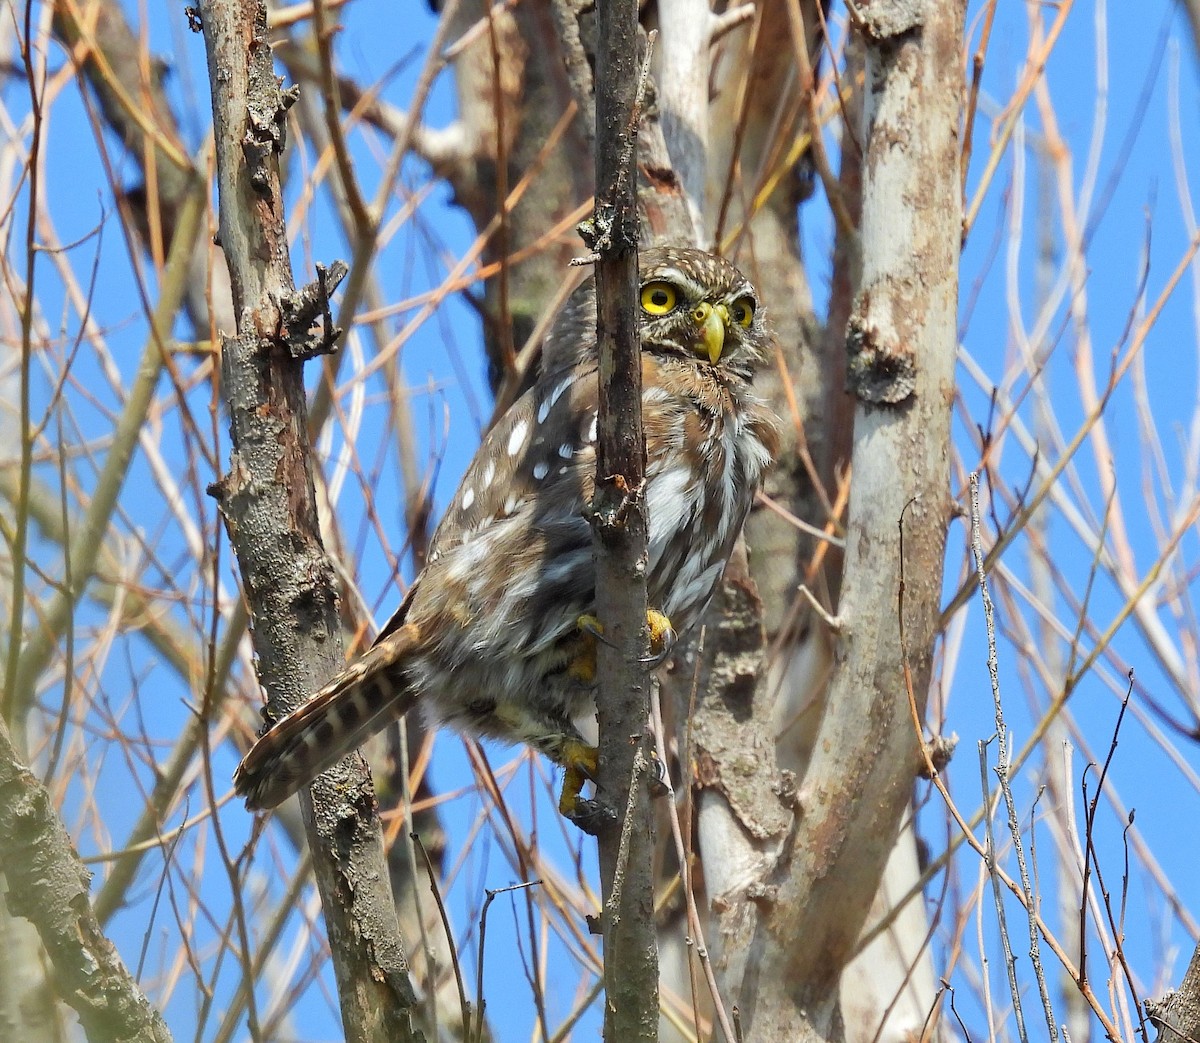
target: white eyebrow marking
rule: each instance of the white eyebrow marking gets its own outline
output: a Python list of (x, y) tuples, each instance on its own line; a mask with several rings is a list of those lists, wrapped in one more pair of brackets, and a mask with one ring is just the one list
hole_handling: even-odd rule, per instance
[(483, 488), (485, 489), (489, 487), (495, 475), (495, 465), (493, 461), (489, 461), (481, 478)]
[(569, 443), (564, 443), (558, 447), (558, 455), (564, 459), (570, 459), (574, 453), (574, 447)]
[(527, 420), (521, 420), (514, 427), (510, 435), (507, 448), (509, 455), (514, 456), (519, 453), (524, 443), (528, 433), (529, 425)]
[(461, 506), (461, 510), (467, 510), (473, 505), (475, 498), (475, 493), (473, 488), (469, 487), (464, 492), (462, 497)]
[(533, 475), (536, 480), (541, 480), (545, 478), (549, 471), (549, 465), (544, 462), (538, 462), (533, 469)]

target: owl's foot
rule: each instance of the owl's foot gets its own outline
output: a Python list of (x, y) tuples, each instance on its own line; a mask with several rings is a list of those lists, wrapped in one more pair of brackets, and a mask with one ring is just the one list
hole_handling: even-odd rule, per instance
[(598, 763), (598, 749), (577, 739), (567, 739), (563, 744), (560, 755), (560, 761), (565, 770), (564, 780), (559, 803), (559, 811), (566, 817), (574, 819), (582, 806), (591, 802), (582, 800), (580, 796), (584, 784), (589, 780), (594, 778)]
[(647, 626), (649, 634), (650, 655), (641, 661), (655, 667), (664, 661), (669, 655), (677, 639), (677, 635), (668, 616), (651, 608), (646, 615)]
[[(668, 656), (678, 638), (669, 619), (665, 614), (653, 609), (648, 609), (646, 615), (646, 623), (649, 634), (650, 655), (639, 661), (655, 667)], [(585, 614), (578, 617), (577, 624), (580, 630), (605, 643), (612, 647), (612, 643), (604, 636), (604, 626), (595, 615)], [(592, 657), (592, 674), (594, 674), (594, 653)]]
[(616, 821), (617, 813), (607, 804), (598, 798), (586, 799), (581, 797), (581, 790), (586, 781), (594, 779), (598, 764), (598, 749), (576, 739), (565, 740), (558, 757), (566, 770), (559, 805), (560, 813), (574, 823), (577, 827), (591, 835), (597, 835), (605, 824)]
[(619, 821), (619, 817), (615, 809), (600, 799), (588, 799), (580, 798), (577, 802), (575, 811), (567, 817), (580, 830), (593, 836), (599, 835), (605, 825)]

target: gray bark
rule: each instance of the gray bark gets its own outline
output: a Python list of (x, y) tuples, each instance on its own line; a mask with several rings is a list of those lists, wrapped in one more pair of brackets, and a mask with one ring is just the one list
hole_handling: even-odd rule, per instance
[(53, 970), (57, 996), (74, 1009), (88, 1038), (95, 1041), (149, 1041), (168, 1043), (172, 1038), (160, 1014), (144, 995), (102, 931), (89, 902), (90, 873), (80, 861), (48, 791), (21, 761), (4, 722), (0, 722), (0, 870), (8, 888), (3, 900), (9, 915), (26, 918), (37, 930)]
[(617, 813), (598, 833), (604, 943), (604, 1038), (611, 1043), (655, 1042), (658, 1037), (658, 971), (653, 869), (654, 834), (650, 803), (649, 677), (640, 660), (645, 657), (647, 519), (642, 498), (647, 447), (641, 414), (642, 380), (638, 302), (638, 219), (634, 170), (639, 108), (638, 18), (636, 0), (599, 0), (597, 26), (595, 171), (598, 186), (593, 230), (595, 237), (599, 397), (595, 492), (591, 506), (596, 562), (596, 613), (605, 626), (605, 641), (597, 646), (599, 750), (597, 796)]
[[(288, 103), (275, 77), (266, 36), (265, 7), (216, 0), (201, 7), (212, 92), (220, 203), (220, 237), (229, 265), (238, 332), (223, 342), (222, 390), (229, 407), (233, 448), (229, 471), (214, 488), (234, 547), (251, 613), (259, 674), (276, 715), (293, 709), (343, 664), (343, 650), (333, 571), (323, 548), (317, 516), (301, 363), (311, 344), (300, 330), (301, 345), (284, 337), (284, 303), (295, 300), (278, 179), (278, 154), (282, 147), (282, 118)], [(324, 912), (347, 1039), (422, 1039), (414, 1024), (414, 997), (388, 882), (388, 871), (369, 775), (357, 754), (320, 778), (300, 800)]]
[(948, 474), (950, 406), (953, 398), (960, 212), (958, 120), (962, 77), (960, 62), (962, 4), (872, 4), (869, 22), (861, 28), (866, 74), (862, 233), (863, 277), (850, 322), (850, 382), (856, 396), (847, 544), (834, 672), (826, 711), (795, 808), (795, 820), (757, 908), (757, 922), (744, 936), (752, 951), (737, 999), (751, 1040), (840, 1038), (843, 1030), (837, 1004), (837, 978), (854, 948), (910, 798), (918, 750), (904, 677), (908, 663), (918, 715), (922, 716), (937, 625), (944, 539), (949, 515)]

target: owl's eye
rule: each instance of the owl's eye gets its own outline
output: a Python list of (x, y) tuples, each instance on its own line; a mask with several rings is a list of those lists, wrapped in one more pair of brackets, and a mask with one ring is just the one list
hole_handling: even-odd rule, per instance
[(646, 284), (641, 291), (641, 308), (650, 315), (664, 315), (670, 312), (675, 308), (677, 301), (677, 292), (671, 284), (661, 281), (656, 281)]
[(735, 301), (730, 308), (730, 314), (734, 321), (743, 327), (748, 327), (751, 323), (753, 319), (755, 308), (753, 300), (748, 297), (742, 297)]

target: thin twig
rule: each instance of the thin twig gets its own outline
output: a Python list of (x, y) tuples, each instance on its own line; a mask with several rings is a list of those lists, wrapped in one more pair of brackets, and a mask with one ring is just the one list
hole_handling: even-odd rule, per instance
[[(1033, 915), (1037, 900), (1031, 884), (1015, 803), (1009, 782), (1010, 762), (1009, 738), (1005, 722), (999, 680), (993, 605), (988, 587), (982, 551), (978, 471), (970, 475), (971, 503), (971, 545), (984, 613), (988, 648), (988, 669), (994, 705), (998, 753), (995, 771), (1007, 811), (1009, 829), (1017, 859), (1021, 883), (1028, 912), (1029, 954), (1034, 970), (1045, 1015), (1050, 1041), (1058, 1039), (1058, 1031), (1041, 962), (1038, 932)], [(1019, 993), (1010, 968), (1010, 981), (1019, 1030), (1024, 1039), (1024, 1029), (1019, 1006)], [(985, 749), (982, 743), (980, 749), (981, 758), (985, 758)]]
[[(430, 889), (433, 895), (446, 936), (462, 1011), (462, 1025), (467, 1026), (471, 1024), (470, 1005), (465, 993), (465, 987), (454, 939), (444, 902), (438, 885), (434, 866), (418, 832), (414, 830), (410, 835), (414, 847), (420, 854), (427, 873)], [(430, 978), (432, 982), (432, 961), (430, 961)], [(481, 964), (482, 962), (482, 935), (481, 937)]]
[(481, 911), (479, 941), (479, 957), (477, 971), (477, 981), (476, 1028), (474, 1039), (477, 1043), (481, 1043), (483, 1036), (483, 1023), (485, 1008), (483, 997), (484, 964), (487, 917), (490, 906), (497, 896), (504, 893), (525, 889), (541, 885), (542, 880), (534, 880), (510, 885), (496, 889), (485, 889), (486, 898)]
[[(689, 932), (689, 951), (694, 950), (699, 958), (718, 1023), (725, 1040), (731, 1041), (736, 1037), (723, 1001), (703, 933), (703, 923), (696, 905), (690, 859), (684, 843), (676, 795), (667, 773), (662, 780), (667, 789), (668, 817), (679, 864)], [(660, 763), (665, 767), (668, 763), (662, 723), (659, 688), (656, 683), (651, 690), (651, 705), (656, 751)], [(703, 634), (696, 654), (696, 680), (700, 668)], [(683, 761), (690, 765), (690, 756)]]
[[(998, 864), (991, 812), (984, 817), (985, 837), (984, 863), (991, 881), (999, 936), (1013, 1005), (1017, 1036), (1024, 1043), (1028, 1042), (1021, 1000), (1021, 992), (1015, 969), (1015, 957), (1012, 950), (998, 868)], [(985, 805), (991, 805), (991, 796), (987, 775), (988, 762), (986, 748), (989, 741), (979, 740), (978, 745), (981, 784)]]

